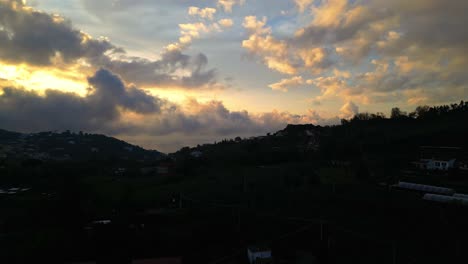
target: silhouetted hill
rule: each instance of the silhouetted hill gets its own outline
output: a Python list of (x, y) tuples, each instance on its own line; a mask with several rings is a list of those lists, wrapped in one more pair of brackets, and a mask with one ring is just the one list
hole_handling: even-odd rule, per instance
[(381, 113), (360, 113), (350, 120), (342, 120), (342, 125), (320, 127), (311, 124), (295, 125), (289, 125), (284, 129), (261, 137), (227, 139), (213, 144), (207, 144), (193, 148), (184, 148), (172, 155), (179, 160), (197, 160), (196, 164), (211, 166), (264, 165), (300, 161), (328, 162), (334, 160), (338, 160), (350, 162), (359, 168), (365, 162), (366, 166), (375, 167), (374, 171), (383, 170), (387, 167), (390, 172), (405, 166), (410, 161), (418, 158), (419, 147), (424, 145), (451, 146), (468, 149), (468, 103), (462, 103), (433, 107), (423, 106), (417, 107), (415, 111), (408, 114), (401, 111), (397, 108), (392, 109), (392, 115), (389, 119)]
[(69, 131), (61, 132), (45, 132), (24, 134), (22, 133), (0, 130), (0, 155), (11, 158), (28, 158), (44, 160), (70, 160), (105, 159), (142, 160), (158, 158), (165, 155), (157, 151), (150, 151), (115, 138), (97, 134), (79, 133), (73, 133)]

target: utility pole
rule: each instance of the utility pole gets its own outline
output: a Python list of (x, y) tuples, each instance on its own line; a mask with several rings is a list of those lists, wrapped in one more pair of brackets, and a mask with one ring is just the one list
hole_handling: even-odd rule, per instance
[(183, 199), (182, 193), (179, 193), (179, 209), (183, 208), (182, 207), (182, 197)]
[(238, 227), (238, 231), (241, 232), (241, 220), (240, 207), (237, 207), (237, 217)]
[(243, 174), (243, 192), (246, 193), (247, 193), (247, 181), (245, 171)]
[(322, 220), (320, 223), (320, 241), (323, 241), (324, 237), (324, 224)]

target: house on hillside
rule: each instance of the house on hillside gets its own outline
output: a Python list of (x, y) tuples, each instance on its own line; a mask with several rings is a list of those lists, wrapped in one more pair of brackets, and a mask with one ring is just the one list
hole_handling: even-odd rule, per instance
[(466, 158), (462, 160), (457, 162), (458, 163), (457, 166), (459, 170), (463, 172), (468, 173), (468, 158)]
[(196, 150), (194, 152), (193, 150), (190, 154), (192, 157), (196, 158), (200, 158), (204, 155), (203, 154), (201, 151)]
[(458, 156), (461, 151), (461, 148), (455, 147), (443, 147), (425, 146), (421, 146), (420, 149), (420, 160), (412, 163), (420, 169), (425, 170), (430, 170), (434, 171), (435, 170), (446, 171), (455, 168)]
[(167, 177), (172, 176), (175, 174), (175, 163), (171, 161), (163, 161), (165, 162), (160, 162), (158, 166), (156, 167), (158, 176), (163, 176)]
[(93, 153), (98, 153), (99, 152), (99, 148), (95, 147), (93, 147), (89, 150)]
[(428, 159), (425, 166), (427, 170), (446, 170), (453, 169), (455, 166), (456, 159), (430, 159), (429, 161)]
[(117, 176), (121, 176), (125, 175), (126, 171), (127, 173), (127, 168), (120, 167), (115, 169), (114, 170), (113, 174)]
[(163, 177), (161, 178), (167, 177), (174, 176), (176, 168), (175, 163), (171, 160), (168, 159), (164, 161), (160, 161), (157, 165), (152, 166), (144, 167), (140, 169), (141, 174), (145, 175), (146, 176), (154, 176)]

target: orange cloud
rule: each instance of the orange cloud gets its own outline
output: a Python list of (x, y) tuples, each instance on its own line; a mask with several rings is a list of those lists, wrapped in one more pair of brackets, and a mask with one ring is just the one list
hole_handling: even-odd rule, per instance
[(296, 76), (289, 79), (282, 79), (280, 82), (269, 85), (270, 88), (274, 90), (285, 92), (287, 92), (289, 88), (290, 87), (302, 85), (305, 83), (304, 79), (300, 76)]

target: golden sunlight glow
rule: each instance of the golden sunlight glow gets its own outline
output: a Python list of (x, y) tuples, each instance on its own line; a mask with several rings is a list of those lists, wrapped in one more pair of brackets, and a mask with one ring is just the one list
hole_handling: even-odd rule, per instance
[(173, 88), (152, 88), (147, 90), (151, 94), (170, 101), (174, 103), (181, 104), (185, 102), (189, 98), (196, 97), (199, 102), (205, 102), (218, 99), (214, 91), (205, 91), (207, 92), (199, 91), (189, 91), (181, 89)]
[(10, 65), (0, 64), (0, 79), (6, 80), (15, 85), (20, 86), (39, 91), (43, 91), (47, 89), (55, 89), (66, 92), (74, 92), (82, 96), (86, 94), (86, 89), (88, 85), (86, 81), (86, 75), (77, 71), (65, 71), (57, 69), (48, 70), (44, 68), (38, 69), (25, 65)]
[[(248, 111), (253, 113), (256, 112), (260, 113), (269, 111), (271, 107), (269, 100), (259, 101), (258, 98), (265, 95), (261, 93), (255, 93), (254, 95), (237, 91), (239, 90), (190, 90), (179, 88), (160, 87), (158, 88), (147, 88), (146, 91), (153, 95), (184, 107), (190, 100), (196, 99), (197, 102), (202, 103), (207, 103), (211, 101), (221, 101), (225, 107), (231, 111), (242, 111), (248, 109)], [(291, 107), (297, 107), (301, 104), (293, 103)], [(281, 102), (283, 97), (278, 97)], [(268, 98), (273, 100), (276, 98)]]
[(55, 22), (53, 23), (59, 24), (64, 22), (66, 20), (63, 17), (58, 14), (52, 14), (51, 16), (53, 21)]

